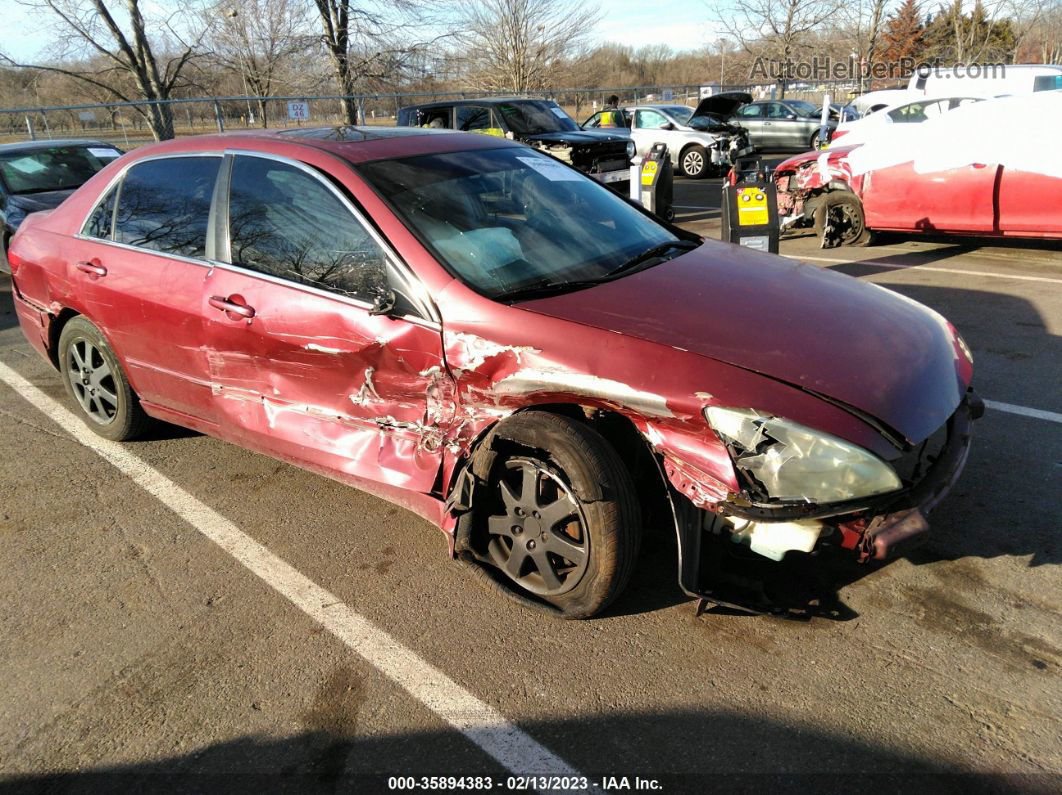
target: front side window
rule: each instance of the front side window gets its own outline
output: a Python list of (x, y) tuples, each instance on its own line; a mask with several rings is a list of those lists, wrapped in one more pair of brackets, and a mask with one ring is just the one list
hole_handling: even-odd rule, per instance
[(522, 100), (518, 102), (500, 103), (494, 107), (506, 127), (517, 135), (527, 135), (554, 132), (577, 131), (579, 126), (554, 102), (542, 100)]
[(144, 161), (131, 167), (120, 184), (113, 236), (117, 242), (171, 254), (200, 259), (205, 257), (206, 237), (214, 185), (221, 162), (221, 157), (187, 156)]
[(490, 109), (485, 107), (463, 106), (456, 109), (457, 129), (461, 131), (479, 132), (489, 134), (495, 131), (500, 135), (504, 133), (492, 122)]
[(233, 264), (301, 284), (370, 302), (384, 289), (387, 281), (385, 255), (381, 248), (335, 193), (318, 178), (295, 166), (265, 158), (239, 156), (234, 159), (230, 185), (229, 218), (231, 260)]
[(635, 126), (640, 129), (659, 129), (663, 128), (669, 123), (666, 117), (662, 114), (656, 111), (648, 110), (638, 110), (635, 114), (636, 117)]
[(497, 149), (427, 155), (362, 164), (358, 170), (392, 206), (410, 229), (419, 236), (454, 275), (483, 294), (496, 299), (538, 286), (602, 279), (654, 247), (681, 241), (663, 226), (632, 207), (611, 190), (547, 156), (524, 148), (505, 147)]
[(120, 152), (109, 146), (78, 146), (35, 147), (0, 154), (0, 175), (8, 192), (14, 194), (26, 194), (77, 189), (110, 162), (120, 156)]

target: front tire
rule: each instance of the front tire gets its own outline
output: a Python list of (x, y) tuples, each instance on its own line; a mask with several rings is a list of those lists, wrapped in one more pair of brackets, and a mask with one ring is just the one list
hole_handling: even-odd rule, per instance
[(640, 544), (640, 511), (630, 475), (613, 447), (593, 429), (573, 419), (539, 411), (528, 411), (510, 417), (495, 430), (492, 446), (500, 452), (491, 467), (484, 534), (487, 558), (509, 590), (521, 598), (548, 602), (566, 619), (583, 619), (600, 612), (624, 590), (632, 572)]
[(710, 164), (708, 155), (706, 149), (702, 146), (696, 144), (686, 148), (682, 153), (680, 159), (680, 167), (683, 173), (687, 178), (694, 179), (699, 179), (705, 176), (709, 169)]
[(142, 435), (150, 422), (117, 359), (102, 333), (95, 325), (82, 317), (75, 317), (64, 326), (58, 343), (58, 357), (64, 385), (68, 394), (78, 407), (78, 413), (89, 428), (102, 437), (115, 441), (126, 441)]
[(843, 245), (860, 246), (870, 245), (873, 240), (873, 233), (866, 227), (864, 212), (861, 202), (854, 194), (844, 191), (835, 191), (826, 194), (818, 203), (814, 212), (814, 228), (823, 248), (830, 248)]

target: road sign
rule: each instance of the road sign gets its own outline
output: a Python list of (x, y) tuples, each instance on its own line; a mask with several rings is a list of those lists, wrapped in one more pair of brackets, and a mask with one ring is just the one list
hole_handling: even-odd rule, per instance
[(288, 117), (291, 120), (301, 121), (310, 119), (309, 103), (305, 101), (294, 101), (287, 103)]
[(662, 100), (666, 102), (671, 102), (674, 98), (674, 93), (672, 89), (664, 89), (662, 92)]
[(89, 111), (82, 111), (78, 113), (79, 120), (83, 122), (91, 122), (96, 120), (95, 112)]

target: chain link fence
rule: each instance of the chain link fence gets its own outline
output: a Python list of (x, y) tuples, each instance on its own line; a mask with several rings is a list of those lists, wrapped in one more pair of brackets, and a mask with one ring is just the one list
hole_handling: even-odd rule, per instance
[[(90, 138), (108, 141), (126, 150), (154, 141), (143, 111), (151, 104), (170, 105), (176, 137), (230, 130), (344, 125), (343, 99), (353, 102), (362, 124), (394, 125), (399, 107), (442, 100), (513, 96), (510, 92), (436, 91), (427, 92), (340, 96), (276, 96), (263, 98), (248, 96), (175, 99), (155, 102), (123, 102), (41, 107), (0, 108), (0, 142), (36, 139)], [(780, 95), (778, 85), (720, 85), (703, 84), (602, 88), (575, 88), (526, 93), (521, 97), (553, 99), (580, 123), (615, 94), (622, 104), (665, 102), (696, 105), (704, 92), (744, 91), (757, 99)], [(856, 83), (796, 83), (786, 86), (785, 97), (821, 103), (824, 94), (829, 94), (832, 101), (845, 101), (856, 93)]]

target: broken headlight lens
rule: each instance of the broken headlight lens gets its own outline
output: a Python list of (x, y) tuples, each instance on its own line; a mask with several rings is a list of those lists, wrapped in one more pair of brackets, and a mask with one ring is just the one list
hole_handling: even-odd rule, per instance
[(704, 410), (709, 424), (728, 445), (735, 465), (751, 484), (771, 499), (815, 503), (841, 502), (890, 492), (903, 488), (900, 479), (889, 465), (869, 452), (836, 437), (779, 417), (749, 409), (709, 407)]

